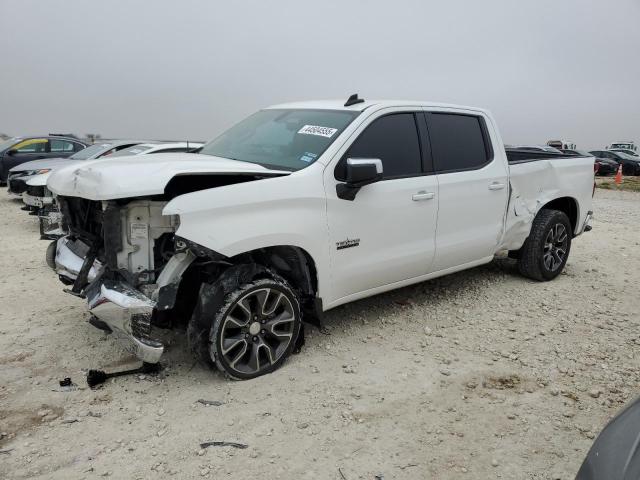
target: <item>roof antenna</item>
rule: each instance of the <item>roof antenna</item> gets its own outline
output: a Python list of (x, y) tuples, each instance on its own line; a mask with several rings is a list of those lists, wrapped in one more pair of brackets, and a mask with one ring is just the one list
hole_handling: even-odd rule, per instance
[(344, 105), (346, 107), (365, 102), (365, 100), (363, 99), (358, 98), (358, 94), (354, 92), (348, 99)]

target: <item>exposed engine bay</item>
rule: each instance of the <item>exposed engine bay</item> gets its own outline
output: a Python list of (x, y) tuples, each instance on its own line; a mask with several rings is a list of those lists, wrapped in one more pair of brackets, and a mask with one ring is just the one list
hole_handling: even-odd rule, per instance
[[(162, 210), (167, 202), (147, 199), (137, 199), (130, 201), (94, 201), (71, 197), (57, 197), (63, 216), (63, 229), (69, 234), (66, 240), (75, 244), (72, 249), (87, 255), (93, 252), (95, 272), (107, 269), (135, 287), (154, 282), (165, 264), (174, 255), (174, 242), (173, 235), (178, 225), (178, 218), (174, 216), (162, 216)], [(68, 281), (76, 281), (71, 276)]]

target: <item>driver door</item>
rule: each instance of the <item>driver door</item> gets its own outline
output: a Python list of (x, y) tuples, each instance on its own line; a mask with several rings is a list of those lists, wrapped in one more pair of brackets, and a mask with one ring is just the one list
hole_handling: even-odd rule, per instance
[[(327, 212), (330, 243), (331, 273), (330, 298), (325, 298), (325, 305), (329, 307), (384, 290), (395, 288), (394, 284), (429, 273), (434, 258), (438, 197), (437, 177), (433, 173), (429, 151), (424, 116), (416, 109), (396, 109), (391, 113), (378, 112), (364, 122), (354, 134), (355, 139), (340, 150), (331, 164), (326, 168), (324, 180), (327, 199)], [(383, 179), (361, 188), (353, 201), (337, 198), (336, 185), (344, 180), (346, 158), (379, 158), (383, 165)]]

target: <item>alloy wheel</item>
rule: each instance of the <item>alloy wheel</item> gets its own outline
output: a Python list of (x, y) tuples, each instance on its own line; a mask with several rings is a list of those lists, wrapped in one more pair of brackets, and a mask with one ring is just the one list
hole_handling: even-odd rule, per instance
[(293, 340), (296, 324), (296, 310), (287, 295), (275, 288), (264, 287), (247, 293), (236, 301), (228, 310), (223, 321), (220, 340), (221, 346), (220, 352), (230, 369), (245, 375), (253, 375), (270, 368), (284, 355)]
[(543, 261), (545, 266), (549, 271), (553, 272), (562, 266), (566, 256), (568, 247), (568, 235), (565, 225), (561, 223), (556, 223), (549, 231), (545, 240), (543, 250)]

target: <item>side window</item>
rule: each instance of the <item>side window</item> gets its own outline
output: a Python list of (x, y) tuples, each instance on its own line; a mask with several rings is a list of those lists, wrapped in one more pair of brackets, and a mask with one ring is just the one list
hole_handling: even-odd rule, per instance
[(490, 159), (488, 138), (485, 139), (485, 132), (483, 122), (480, 117), (470, 115), (439, 113), (429, 113), (427, 117), (428, 126), (435, 171), (439, 173), (477, 169), (487, 164)]
[(73, 144), (74, 148), (74, 152), (78, 152), (87, 148), (85, 145), (79, 143), (75, 143)]
[(70, 153), (74, 152), (74, 143), (66, 140), (53, 139), (49, 141), (51, 145), (50, 150), (53, 153)]
[(381, 159), (383, 166), (383, 174), (385, 178), (422, 175), (420, 146), (415, 118), (413, 113), (398, 113), (384, 116), (373, 121), (360, 135), (354, 142), (336, 168), (335, 177), (340, 180), (345, 178), (344, 168), (347, 158), (372, 158)]
[(48, 141), (45, 139), (30, 139), (19, 143), (12, 148), (21, 154), (40, 153), (45, 153), (46, 151)]

